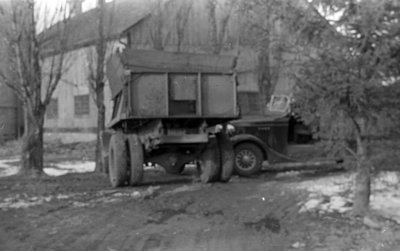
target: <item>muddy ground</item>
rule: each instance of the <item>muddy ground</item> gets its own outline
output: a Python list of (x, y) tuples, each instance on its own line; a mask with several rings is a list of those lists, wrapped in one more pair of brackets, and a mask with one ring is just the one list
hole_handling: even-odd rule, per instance
[[(49, 177), (36, 180), (29, 180), (16, 176), (0, 179), (0, 198), (12, 198), (16, 204), (32, 203), (29, 207), (13, 208), (3, 208), (0, 215), (0, 250), (103, 250), (107, 251), (138, 250), (333, 250), (400, 250), (400, 228), (392, 222), (383, 220), (382, 228), (367, 227), (361, 220), (355, 220), (344, 214), (336, 214), (299, 213), (299, 201), (306, 195), (300, 191), (296, 192), (288, 188), (300, 179), (318, 179), (318, 175), (304, 175), (277, 179), (266, 174), (250, 179), (236, 177), (229, 183), (202, 184), (197, 182), (189, 172), (181, 176), (169, 176), (159, 173), (147, 174), (147, 180), (144, 186), (133, 188), (110, 189), (107, 178), (100, 174), (71, 174), (59, 177)], [(337, 175), (325, 173), (322, 175)]]
[(344, 174), (339, 172), (302, 173), (294, 175), (276, 175), (272, 173), (265, 173), (253, 178), (241, 178), (236, 176), (228, 183), (202, 184), (198, 182), (195, 170), (189, 169), (179, 176), (167, 175), (158, 169), (145, 172), (145, 181), (142, 186), (111, 189), (106, 176), (97, 173), (69, 174), (63, 176), (38, 178), (33, 180), (18, 176), (0, 178), (0, 250), (98, 250), (104, 251), (141, 250), (269, 250), (273, 251), (288, 250), (320, 250), (345, 251), (400, 250), (400, 228), (397, 223), (375, 216), (374, 221), (379, 223), (378, 227), (365, 223), (363, 219), (354, 219), (347, 213), (336, 213), (300, 212), (300, 203), (307, 195), (305, 190), (291, 189), (301, 181), (319, 180), (323, 177)]

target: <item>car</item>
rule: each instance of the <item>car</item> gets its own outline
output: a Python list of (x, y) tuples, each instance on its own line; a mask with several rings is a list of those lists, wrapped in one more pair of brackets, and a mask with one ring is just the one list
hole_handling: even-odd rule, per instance
[(238, 175), (245, 176), (249, 176), (259, 173), (265, 160), (271, 163), (281, 162), (286, 160), (288, 148), (288, 139), (289, 123), (290, 117), (279, 114), (267, 114), (269, 115), (247, 116), (229, 123), (234, 126), (235, 132), (231, 135), (231, 139), (234, 149), (234, 170)]

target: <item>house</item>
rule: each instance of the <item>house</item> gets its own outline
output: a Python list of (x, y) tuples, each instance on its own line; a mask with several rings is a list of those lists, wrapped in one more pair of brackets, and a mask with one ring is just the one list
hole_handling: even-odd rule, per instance
[(21, 105), (17, 97), (11, 89), (4, 84), (0, 83), (0, 143), (5, 140), (15, 139), (21, 136), (23, 132), (23, 113)]
[[(97, 14), (96, 9), (92, 9), (85, 12), (79, 12), (86, 10), (81, 8), (75, 8), (84, 2), (80, 0), (71, 0), (70, 3), (74, 5), (75, 13), (69, 24), (69, 34), (67, 38), (68, 50), (65, 56), (65, 60), (66, 69), (58, 86), (53, 95), (46, 112), (44, 128), (48, 132), (90, 132), (95, 131), (97, 123), (97, 110), (89, 83), (89, 77), (95, 63), (95, 45), (98, 39)], [(146, 5), (140, 0), (115, 0), (106, 4), (104, 28), (108, 43), (108, 53), (124, 46), (124, 39), (119, 36), (123, 31), (143, 18), (151, 12), (151, 0)], [(57, 49), (52, 42), (52, 38), (57, 32), (56, 27), (52, 27), (44, 33), (44, 53), (47, 57), (47, 61), (51, 61), (52, 57), (57, 56)], [(105, 89), (106, 121), (110, 119), (111, 108), (110, 93), (107, 81)]]
[[(0, 76), (0, 143), (5, 140), (15, 139), (22, 135), (23, 131), (23, 111), (21, 103), (13, 91), (4, 83)], [(3, 70), (7, 69), (7, 64), (4, 59), (8, 56), (7, 53), (7, 42), (4, 38), (4, 36), (0, 36), (0, 72), (4, 72)], [(9, 2), (5, 1), (0, 3), (0, 12), (4, 11), (0, 17), (0, 34), (4, 34), (8, 27), (9, 23), (2, 20), (4, 13), (9, 7)]]
[[(271, 50), (269, 58), (262, 58), (259, 53), (249, 41), (250, 37), (243, 24), (247, 22), (240, 13), (234, 11), (230, 1), (224, 0), (217, 1), (201, 0), (150, 0), (146, 1), (138, 0), (114, 0), (106, 2), (104, 28), (108, 43), (108, 55), (118, 48), (130, 47), (138, 49), (161, 50), (176, 52), (212, 53), (234, 55), (238, 57), (237, 69), (238, 73), (239, 104), (243, 115), (264, 113), (267, 101), (271, 93), (268, 89), (272, 82), (278, 83), (278, 86), (290, 86), (290, 80), (283, 73), (280, 65), (283, 55), (277, 50)], [(96, 9), (83, 12), (81, 6), (83, 0), (70, 0), (77, 12), (71, 20), (71, 31), (68, 40), (69, 50), (67, 54), (70, 64), (53, 96), (47, 111), (44, 128), (48, 131), (93, 131), (96, 127), (96, 120), (97, 112), (88, 82), (88, 77), (94, 61), (97, 36)], [(106, 83), (105, 91), (106, 121), (109, 121), (111, 111), (110, 90)], [(52, 48), (51, 38), (53, 30), (51, 29), (45, 32), (50, 41), (47, 47), (49, 59), (57, 48)], [(274, 22), (271, 26), (273, 34), (278, 36), (282, 31)], [(269, 77), (264, 73), (267, 68), (270, 72)], [(285, 92), (286, 88), (276, 88)], [(273, 46), (272, 42), (267, 46)]]

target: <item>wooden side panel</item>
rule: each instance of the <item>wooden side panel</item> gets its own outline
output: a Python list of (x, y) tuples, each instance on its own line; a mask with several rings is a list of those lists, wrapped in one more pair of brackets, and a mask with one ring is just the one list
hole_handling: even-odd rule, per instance
[(189, 74), (171, 74), (169, 79), (170, 83), (170, 96), (171, 100), (178, 101), (196, 100), (197, 94), (197, 77), (199, 77), (195, 74), (187, 75)]
[(231, 75), (202, 75), (202, 108), (203, 116), (228, 117), (233, 117), (237, 116), (236, 91), (236, 84), (233, 80)]
[[(133, 74), (129, 89), (129, 107), (127, 116), (133, 118), (148, 118), (197, 117), (232, 118), (238, 116), (238, 112), (236, 83), (232, 75), (218, 74), (186, 74), (148, 73), (142, 74)], [(187, 84), (191, 88), (185, 88)]]
[(131, 100), (132, 116), (137, 117), (163, 117), (168, 116), (168, 87), (165, 74), (147, 74), (139, 75), (133, 75), (133, 80), (130, 85), (131, 91)]
[(169, 115), (172, 116), (194, 116), (198, 114), (197, 99), (197, 90), (198, 74), (170, 74), (169, 81)]

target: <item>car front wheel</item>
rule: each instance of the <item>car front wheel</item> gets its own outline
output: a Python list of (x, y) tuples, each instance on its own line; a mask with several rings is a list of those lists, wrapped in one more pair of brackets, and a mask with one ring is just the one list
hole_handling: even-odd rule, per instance
[(261, 150), (257, 145), (250, 143), (242, 143), (234, 147), (235, 154), (234, 159), (234, 167), (236, 173), (242, 176), (250, 176), (256, 174), (260, 171), (262, 165), (263, 159), (263, 154)]

